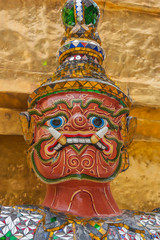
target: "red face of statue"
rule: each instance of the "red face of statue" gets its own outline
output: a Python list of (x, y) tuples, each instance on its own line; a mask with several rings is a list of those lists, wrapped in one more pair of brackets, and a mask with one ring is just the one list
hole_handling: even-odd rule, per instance
[[(39, 101), (31, 113), (35, 120), (36, 124), (32, 154), (32, 161), (33, 167), (37, 175), (46, 183), (55, 183), (73, 179), (87, 179), (93, 181), (109, 181), (117, 175), (121, 166), (121, 150), (123, 142), (121, 137), (120, 126), (121, 119), (124, 114), (125, 110), (116, 100), (105, 95), (96, 93), (83, 93), (74, 92), (70, 93), (60, 93), (45, 97)], [(96, 143), (92, 141), (94, 135), (97, 140)], [(101, 133), (101, 137), (96, 137)]]

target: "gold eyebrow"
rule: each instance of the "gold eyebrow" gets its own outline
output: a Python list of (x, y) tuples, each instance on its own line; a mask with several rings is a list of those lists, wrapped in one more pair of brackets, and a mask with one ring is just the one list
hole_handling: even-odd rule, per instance
[(34, 115), (41, 116), (39, 117), (43, 116), (43, 113), (35, 109), (29, 109), (28, 112), (31, 116)]

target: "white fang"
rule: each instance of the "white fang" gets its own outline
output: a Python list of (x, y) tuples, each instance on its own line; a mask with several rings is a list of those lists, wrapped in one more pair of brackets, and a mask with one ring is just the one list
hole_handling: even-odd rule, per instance
[(105, 127), (101, 129), (97, 132), (96, 133), (96, 134), (100, 139), (104, 137), (103, 136), (107, 133), (108, 129), (108, 127)]
[(51, 127), (49, 127), (48, 130), (52, 135), (55, 139), (59, 139), (61, 135), (61, 133), (60, 133), (55, 129)]

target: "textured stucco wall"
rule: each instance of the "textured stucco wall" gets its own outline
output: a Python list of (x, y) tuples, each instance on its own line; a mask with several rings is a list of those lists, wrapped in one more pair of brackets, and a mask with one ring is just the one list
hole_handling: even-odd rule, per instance
[[(133, 108), (130, 115), (137, 116), (138, 120), (138, 126), (136, 135), (133, 143), (129, 150), (130, 154), (130, 161), (131, 165), (128, 171), (119, 175), (112, 184), (112, 189), (116, 200), (121, 208), (132, 209), (138, 209), (148, 211), (160, 206), (160, 108), (160, 83), (159, 79), (160, 61), (160, 41), (159, 37), (160, 23), (160, 2), (156, 0), (113, 0), (109, 1), (101, 0), (97, 0), (101, 11), (101, 16), (98, 30), (102, 40), (102, 45), (106, 53), (106, 59), (104, 65), (107, 75), (113, 79), (126, 92), (130, 88), (130, 94), (133, 100)], [(25, 156), (26, 145), (23, 139), (18, 116), (19, 112), (27, 108), (26, 102), (28, 95), (36, 87), (39, 82), (51, 76), (58, 64), (56, 54), (64, 31), (60, 15), (60, 11), (62, 6), (65, 1), (45, 0), (2, 0), (0, 3), (0, 120), (0, 157), (1, 169), (0, 204), (40, 204), (44, 196), (45, 186), (37, 180), (33, 173), (29, 171), (26, 163)], [(47, 65), (42, 65), (47, 60)]]

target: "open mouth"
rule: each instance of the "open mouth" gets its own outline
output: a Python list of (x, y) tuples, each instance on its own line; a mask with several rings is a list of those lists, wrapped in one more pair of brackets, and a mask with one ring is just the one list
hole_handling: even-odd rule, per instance
[(105, 146), (103, 143), (99, 142), (95, 143), (97, 144), (92, 144), (91, 139), (88, 137), (82, 138), (84, 137), (73, 137), (71, 138), (66, 138), (66, 140), (67, 140), (65, 145), (59, 144), (61, 143), (56, 142), (54, 146), (53, 145), (48, 148), (49, 152), (54, 151), (54, 150), (58, 151), (67, 146), (76, 144), (91, 145), (95, 146), (99, 149), (102, 150), (106, 150), (104, 149), (108, 150), (108, 146)]
[(65, 147), (71, 145), (73, 145), (78, 148), (85, 145), (92, 145), (96, 147), (97, 149), (102, 150), (107, 153), (109, 150), (110, 152), (110, 147), (106, 142), (102, 140), (103, 136), (105, 135), (108, 130), (108, 127), (104, 127), (97, 132), (95, 133), (85, 132), (73, 133), (65, 133), (63, 134), (59, 132), (55, 129), (51, 128), (48, 129), (49, 131), (56, 140), (55, 142), (50, 145), (46, 147), (46, 151), (49, 155), (64, 148)]

